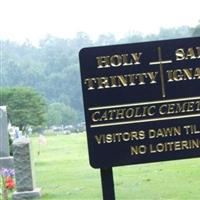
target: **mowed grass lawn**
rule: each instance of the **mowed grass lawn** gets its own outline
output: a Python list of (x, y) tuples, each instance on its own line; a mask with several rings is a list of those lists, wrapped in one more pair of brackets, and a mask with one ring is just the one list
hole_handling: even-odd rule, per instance
[[(39, 147), (38, 142), (38, 137), (32, 137), (33, 155), (35, 162), (35, 170), (37, 186), (42, 188), (42, 200), (102, 200), (102, 195), (100, 173), (98, 169), (94, 169), (89, 166), (88, 157), (86, 138), (86, 134), (82, 133), (83, 134), (60, 135), (56, 136), (47, 136), (47, 144)], [(200, 199), (200, 159), (187, 159), (185, 160), (173, 161), (148, 164), (119, 167), (113, 168), (115, 185), (116, 200), (136, 200), (140, 199), (157, 200), (166, 199), (175, 200), (189, 200)], [(38, 151), (40, 151), (40, 155), (38, 155)]]

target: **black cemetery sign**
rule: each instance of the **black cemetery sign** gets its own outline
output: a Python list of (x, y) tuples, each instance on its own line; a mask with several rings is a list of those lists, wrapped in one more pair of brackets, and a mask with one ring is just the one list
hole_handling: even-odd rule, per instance
[(80, 59), (82, 84), (85, 114), (90, 163), (93, 168), (109, 168), (117, 166), (152, 162), (199, 157), (200, 155), (200, 47), (200, 38), (187, 38), (181, 39), (120, 45), (108, 46), (85, 48), (80, 51)]

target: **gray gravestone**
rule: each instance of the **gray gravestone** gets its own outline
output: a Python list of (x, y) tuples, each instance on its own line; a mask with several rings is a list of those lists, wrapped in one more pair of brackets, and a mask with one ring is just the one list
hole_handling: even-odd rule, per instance
[(41, 194), (41, 189), (35, 187), (35, 183), (33, 171), (33, 164), (31, 156), (31, 150), (30, 143), (29, 139), (25, 138), (19, 138), (14, 141), (13, 146), (14, 166), (15, 170), (16, 188), (17, 191), (13, 193), (13, 200), (20, 200), (31, 199), (40, 198)]
[(13, 159), (10, 155), (9, 140), (8, 130), (7, 115), (6, 107), (4, 106), (0, 106), (0, 168), (13, 168)]

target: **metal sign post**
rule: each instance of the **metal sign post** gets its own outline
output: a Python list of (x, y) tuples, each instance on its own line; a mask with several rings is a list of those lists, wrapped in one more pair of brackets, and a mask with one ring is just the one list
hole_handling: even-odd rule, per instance
[(113, 175), (112, 168), (104, 169), (101, 168), (100, 170), (101, 174), (102, 189), (103, 195), (103, 200), (115, 200), (115, 195), (114, 184)]

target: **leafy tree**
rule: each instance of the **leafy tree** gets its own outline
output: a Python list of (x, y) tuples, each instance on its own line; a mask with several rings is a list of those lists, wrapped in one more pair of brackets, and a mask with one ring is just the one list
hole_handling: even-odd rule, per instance
[(105, 35), (105, 34), (98, 35), (100, 36), (98, 38), (95, 45), (110, 45), (116, 43), (116, 40), (114, 35), (110, 33), (110, 34)]
[(43, 98), (34, 90), (30, 88), (22, 87), (15, 87), (13, 88), (0, 88), (1, 96), (0, 106), (1, 105), (5, 105), (7, 106), (8, 116), (9, 121), (10, 120), (11, 124), (17, 126), (23, 131), (25, 130), (27, 126), (31, 125), (32, 126), (38, 126), (43, 124), (45, 119), (44, 117), (45, 109), (45, 103)]
[(199, 23), (193, 30), (193, 34), (192, 35), (196, 37), (196, 36), (200, 36), (200, 21), (199, 19)]
[(59, 126), (63, 125), (72, 124), (76, 122), (77, 120), (77, 113), (74, 109), (70, 107), (65, 105), (64, 103), (60, 103), (56, 102), (57, 103), (53, 103), (48, 106), (47, 119), (47, 124), (49, 127), (54, 125)]
[(192, 33), (191, 28), (190, 28), (186, 26), (181, 26), (183, 27), (176, 28), (172, 28), (164, 29), (166, 28), (161, 28), (159, 34), (159, 39), (171, 39), (188, 37), (192, 35)]

